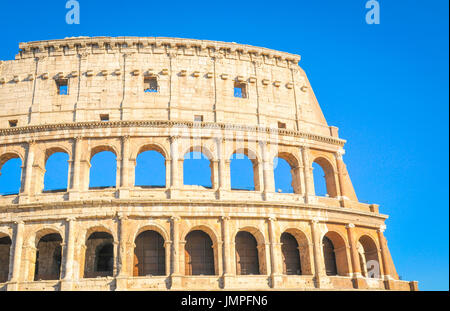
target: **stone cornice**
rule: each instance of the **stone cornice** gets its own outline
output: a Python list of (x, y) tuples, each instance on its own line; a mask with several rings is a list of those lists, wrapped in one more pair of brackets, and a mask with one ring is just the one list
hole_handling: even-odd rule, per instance
[(35, 133), (39, 132), (63, 130), (91, 129), (100, 128), (120, 128), (143, 127), (175, 128), (179, 127), (186, 128), (211, 129), (230, 130), (250, 132), (271, 133), (286, 136), (292, 136), (298, 138), (302, 138), (343, 147), (346, 141), (342, 139), (300, 131), (263, 127), (220, 123), (183, 121), (151, 120), (136, 120), (134, 121), (102, 121), (66, 123), (51, 124), (33, 125), (25, 126), (21, 127), (7, 128), (0, 129), (0, 137), (4, 136)]
[[(352, 208), (334, 207), (310, 204), (287, 202), (238, 201), (231, 201), (197, 200), (193, 202), (189, 200), (170, 199), (156, 200), (132, 198), (134, 199), (106, 199), (71, 201), (53, 202), (40, 202), (20, 204), (11, 204), (5, 205), (0, 208), (0, 213), (5, 213), (12, 212), (15, 214), (23, 212), (34, 211), (41, 210), (39, 211), (69, 208), (79, 208), (83, 207), (87, 209), (99, 207), (131, 207), (136, 206), (140, 207), (145, 206), (182, 206), (186, 207), (193, 206), (215, 206), (239, 208), (289, 208), (306, 209), (312, 211), (316, 211), (321, 215), (325, 215), (330, 212), (340, 213), (355, 216), (357, 215), (369, 217), (383, 221), (387, 219), (388, 215), (358, 210)], [(114, 216), (118, 214), (116, 212), (106, 211), (101, 215), (96, 215), (100, 217), (109, 213)], [(326, 217), (321, 216), (319, 221), (327, 222)], [(88, 213), (86, 209), (81, 216), (75, 216), (79, 218)], [(219, 209), (218, 214), (213, 216), (221, 217), (222, 215)], [(188, 215), (196, 215), (196, 213), (191, 211)], [(128, 216), (132, 216), (132, 212), (128, 211)], [(285, 217), (276, 216), (277, 220)], [(291, 217), (296, 218), (294, 213)], [(0, 222), (9, 222), (5, 220)]]
[(97, 49), (97, 53), (101, 51), (105, 53), (139, 53), (143, 49), (147, 49), (151, 52), (157, 54), (165, 53), (170, 55), (171, 51), (175, 55), (179, 54), (188, 56), (205, 53), (205, 56), (217, 56), (220, 58), (240, 58), (244, 60), (253, 60), (253, 58), (264, 58), (273, 59), (273, 65), (285, 66), (289, 63), (297, 64), (302, 58), (298, 55), (279, 51), (262, 47), (259, 47), (231, 42), (225, 42), (204, 40), (177, 38), (151, 37), (74, 37), (63, 39), (31, 42), (18, 44), (20, 51), (15, 59), (36, 57), (41, 54), (49, 57), (61, 55), (68, 51), (89, 53), (93, 54), (93, 46)]

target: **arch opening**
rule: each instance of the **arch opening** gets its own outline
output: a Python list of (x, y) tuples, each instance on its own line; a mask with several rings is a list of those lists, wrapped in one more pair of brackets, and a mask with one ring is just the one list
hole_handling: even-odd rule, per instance
[(206, 188), (212, 188), (213, 182), (212, 163), (208, 157), (206, 157), (204, 153), (197, 151), (192, 151), (185, 154), (183, 164), (183, 185), (193, 185), (202, 186)]
[(215, 273), (214, 255), (213, 244), (211, 239), (209, 235), (204, 232), (200, 230), (194, 230), (189, 233), (186, 237), (185, 252), (185, 275), (214, 275)]
[(68, 177), (69, 165), (68, 163), (69, 159), (69, 155), (64, 152), (56, 152), (49, 156), (45, 164), (44, 187), (43, 192), (63, 192), (67, 191)]
[(134, 276), (146, 276), (148, 275), (161, 276), (166, 274), (165, 269), (165, 257), (164, 238), (157, 232), (152, 230), (148, 230), (141, 233), (136, 237), (135, 241), (133, 273)]
[(329, 232), (322, 238), (323, 256), (325, 266), (326, 274), (330, 276), (348, 276), (349, 270), (347, 255), (347, 247), (345, 242), (341, 236), (335, 232)]
[(372, 238), (366, 235), (364, 235), (359, 239), (358, 244), (358, 251), (360, 259), (361, 270), (363, 277), (374, 278), (381, 278), (380, 263), (378, 253), (378, 249), (376, 244)]
[(166, 171), (165, 160), (164, 156), (160, 152), (153, 150), (148, 150), (140, 153), (136, 159), (135, 176), (135, 185), (144, 188), (166, 188)]
[(0, 283), (8, 282), (9, 272), (10, 253), (12, 242), (9, 236), (1, 236), (0, 234)]
[(274, 170), (275, 187), (275, 191), (281, 193), (294, 193), (294, 177), (292, 171), (292, 167), (286, 159), (279, 157), (275, 157), (273, 162)]
[(239, 231), (235, 238), (236, 258), (236, 274), (241, 275), (260, 275), (259, 262), (259, 257), (256, 238), (250, 233), (245, 231)]
[(286, 232), (281, 235), (281, 246), (283, 261), (283, 273), (287, 275), (301, 275), (302, 273), (299, 246), (294, 236)]
[(40, 238), (40, 239), (37, 245), (36, 253), (34, 281), (45, 280), (59, 280), (60, 278), (62, 255), (62, 239), (60, 233), (50, 233)]
[(335, 178), (334, 170), (332, 166), (328, 160), (324, 158), (318, 157), (320, 158), (315, 159), (312, 165), (313, 169), (313, 175), (315, 195), (318, 196), (337, 197), (337, 188)]
[(330, 276), (334, 276), (338, 275), (337, 271), (337, 267), (335, 253), (334, 246), (332, 242), (329, 238), (325, 237), (323, 239), (323, 253), (325, 265), (326, 275)]
[(112, 235), (108, 233), (104, 232), (93, 232), (89, 237), (86, 242), (85, 264), (84, 273), (84, 278), (91, 278), (113, 276), (114, 266), (114, 241)]
[(12, 154), (8, 154), (10, 155), (5, 155), (0, 158), (0, 196), (15, 195), (19, 194), (21, 186), (22, 168), (22, 161), (19, 156)]
[(116, 185), (117, 172), (117, 168), (116, 155), (111, 151), (100, 151), (92, 156), (90, 163), (91, 165), (90, 169), (89, 182), (89, 189), (95, 189), (114, 188)]
[(257, 161), (256, 159), (252, 160), (249, 157), (247, 153), (236, 152), (231, 156), (230, 161), (230, 169), (231, 189), (234, 190), (255, 191), (259, 190), (259, 175)]

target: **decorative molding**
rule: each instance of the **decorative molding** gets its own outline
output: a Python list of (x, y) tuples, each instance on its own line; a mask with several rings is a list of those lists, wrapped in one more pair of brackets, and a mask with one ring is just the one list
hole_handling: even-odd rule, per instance
[(33, 134), (46, 131), (87, 129), (108, 128), (152, 127), (173, 128), (180, 127), (184, 127), (211, 129), (221, 129), (250, 132), (271, 133), (287, 136), (292, 136), (298, 138), (302, 138), (325, 143), (339, 146), (343, 146), (346, 140), (300, 131), (272, 128), (260, 126), (252, 126), (231, 124), (207, 122), (179, 121), (155, 120), (136, 120), (134, 121), (98, 121), (82, 122), (68, 123), (50, 124), (32, 125), (20, 127), (8, 128), (4, 128), (0, 129), (0, 136), (6, 136), (22, 134)]

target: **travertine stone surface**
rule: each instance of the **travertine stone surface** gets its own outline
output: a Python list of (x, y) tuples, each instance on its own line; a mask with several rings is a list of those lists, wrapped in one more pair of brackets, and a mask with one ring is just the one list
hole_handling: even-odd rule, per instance
[[(15, 60), (0, 62), (0, 167), (14, 157), (23, 161), (20, 194), (0, 197), (0, 290), (84, 290), (257, 289), (380, 289), (417, 290), (417, 283), (399, 280), (383, 234), (386, 215), (380, 214), (376, 204), (365, 204), (358, 201), (343, 159), (345, 141), (339, 137), (337, 128), (327, 124), (304, 71), (299, 66), (300, 56), (267, 49), (233, 43), (172, 38), (104, 37), (80, 38), (22, 43)], [(163, 239), (164, 275), (135, 276), (135, 251), (137, 235), (148, 230), (156, 231)], [(185, 249), (187, 235), (196, 229), (206, 233), (211, 241), (215, 275), (187, 275)], [(137, 155), (148, 150), (158, 151), (166, 158), (166, 188), (146, 188), (134, 186)], [(117, 157), (116, 188), (89, 189), (90, 160), (97, 152), (112, 151)], [(201, 151), (211, 162), (212, 188), (183, 185), (183, 156), (190, 151)], [(69, 154), (68, 190), (60, 192), (43, 192), (46, 160), (56, 151)], [(259, 275), (238, 275), (235, 237), (240, 230), (250, 232), (257, 242)], [(230, 187), (230, 157), (235, 153), (245, 153), (253, 162), (255, 191), (236, 191)], [(283, 233), (290, 233), (297, 241), (302, 275), (286, 275), (284, 248), (281, 238)], [(284, 158), (291, 166), (293, 193), (276, 193), (273, 173), (275, 157)], [(112, 242), (113, 272), (95, 276), (92, 271), (98, 263), (98, 249)], [(312, 167), (314, 161), (325, 171), (328, 197), (315, 196)], [(324, 236), (333, 242), (337, 275), (327, 275), (323, 247)], [(47, 248), (56, 243), (61, 245), (60, 276), (58, 280), (40, 280), (36, 275), (36, 266), (45, 275), (54, 274), (59, 257)], [(147, 77), (157, 79), (158, 92), (144, 92)], [(59, 234), (62, 242), (47, 242), (43, 248), (38, 244), (47, 234)], [(67, 80), (68, 95), (58, 95), (57, 81)], [(368, 261), (376, 262), (380, 274), (369, 278)], [(245, 87), (246, 98), (234, 97), (235, 84)], [(95, 232), (109, 235), (96, 240), (88, 239)], [(44, 257), (51, 261), (40, 264)]]

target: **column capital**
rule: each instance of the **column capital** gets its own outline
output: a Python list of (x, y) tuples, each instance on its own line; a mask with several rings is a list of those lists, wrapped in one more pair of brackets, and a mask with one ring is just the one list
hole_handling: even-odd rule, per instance
[(384, 233), (385, 229), (386, 229), (386, 225), (382, 224), (384, 225), (380, 225), (380, 226), (377, 230), (377, 232)]
[(222, 221), (228, 221), (232, 218), (229, 216), (222, 216), (220, 217)]
[(84, 137), (79, 135), (76, 136), (75, 137), (74, 135), (73, 140), (78, 143), (79, 142), (84, 139)]
[(174, 143), (177, 139), (181, 138), (181, 135), (171, 135), (173, 136), (169, 136), (168, 139), (171, 143)]
[(355, 228), (355, 225), (352, 223), (350, 223), (346, 225), (347, 230), (348, 229), (353, 228)]
[(345, 150), (342, 148), (341, 148), (337, 150), (336, 154), (336, 158), (340, 160), (343, 160), (343, 155), (345, 154)]
[(173, 221), (171, 222), (177, 222), (181, 220), (182, 219), (178, 216), (172, 216), (169, 218)]
[(128, 215), (124, 213), (118, 212), (117, 215), (116, 215), (119, 220), (126, 220), (128, 219)]
[(320, 221), (318, 217), (314, 217), (309, 221), (314, 224), (318, 224)]
[(22, 220), (16, 220), (15, 219), (14, 224), (19, 225), (23, 225), (24, 223), (24, 221)]
[(25, 142), (27, 142), (29, 146), (34, 146), (36, 144), (36, 140), (34, 139), (29, 139)]
[(71, 216), (66, 218), (66, 222), (72, 222), (76, 220), (76, 217)]
[(273, 222), (277, 221), (277, 218), (273, 216), (270, 216), (267, 218), (269, 222)]

